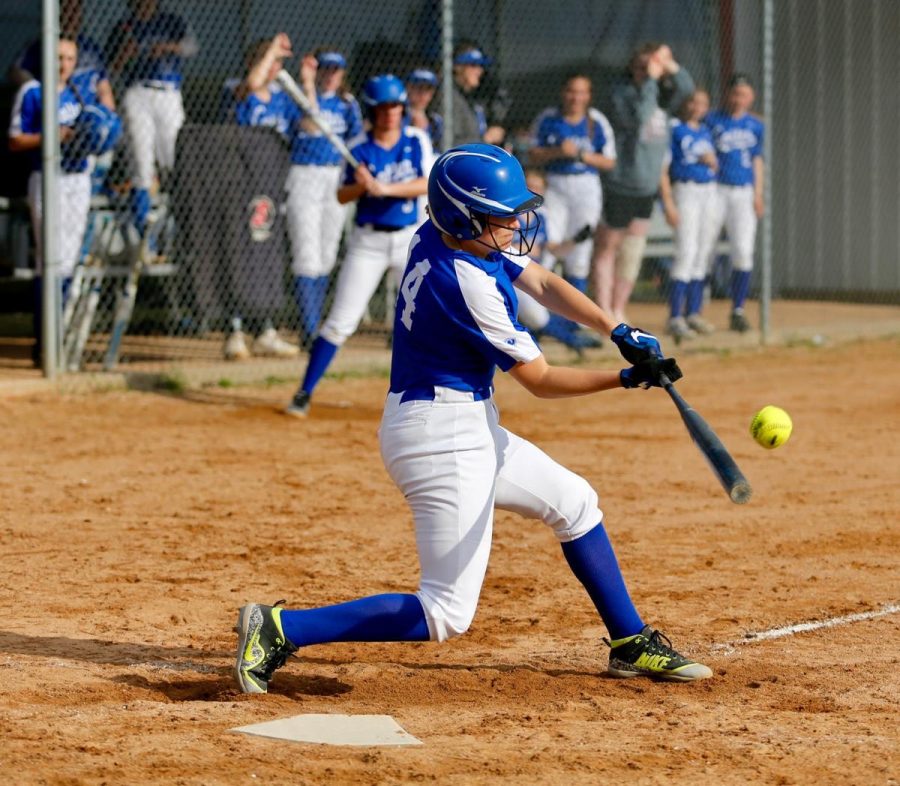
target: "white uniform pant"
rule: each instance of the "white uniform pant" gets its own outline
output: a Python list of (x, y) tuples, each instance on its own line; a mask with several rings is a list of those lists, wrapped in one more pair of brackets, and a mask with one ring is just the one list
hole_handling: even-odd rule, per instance
[(493, 400), (473, 401), (473, 394), (437, 387), (434, 401), (401, 401), (401, 393), (389, 393), (379, 433), (382, 458), (391, 477), (406, 498), (413, 512), (421, 575), (418, 597), (422, 603), (432, 640), (442, 641), (466, 631), (474, 616), (489, 558), (494, 507), (516, 512), (525, 517), (539, 519), (552, 528), (559, 542), (575, 541), (603, 520), (596, 493), (584, 479), (561, 466), (531, 443), (501, 428)]
[(377, 232), (364, 226), (355, 226), (338, 277), (334, 300), (326, 319), (318, 334), (331, 343), (340, 346), (355, 332), (366, 311), (368, 303), (385, 273), (389, 271), (394, 280), (394, 292), (398, 288), (407, 260), (409, 245), (417, 227), (413, 225), (394, 232)]
[[(560, 243), (570, 239), (585, 225), (596, 226), (600, 218), (602, 206), (602, 191), (600, 179), (596, 174), (584, 173), (571, 175), (549, 174), (542, 212), (546, 221), (548, 243)], [(585, 241), (577, 245), (565, 258), (565, 274), (570, 277), (589, 278), (592, 252), (592, 243)]]
[(161, 169), (170, 170), (174, 167), (176, 139), (185, 119), (181, 90), (173, 88), (155, 88), (139, 85), (133, 85), (127, 89), (123, 101), (124, 117), (128, 136), (133, 168), (132, 183), (134, 188), (148, 189), (153, 185), (154, 161)]
[(343, 168), (339, 166), (292, 165), (286, 181), (287, 197), (287, 225), (291, 246), (293, 275), (314, 278), (329, 275), (335, 266), (340, 241), (346, 219), (347, 207), (339, 203), (336, 195), (341, 181)]
[(706, 276), (709, 256), (712, 249), (708, 244), (716, 241), (711, 235), (711, 225), (716, 219), (714, 214), (716, 194), (716, 183), (676, 182), (673, 186), (673, 197), (679, 213), (679, 221), (674, 233), (676, 249), (675, 259), (671, 272), (671, 278), (676, 281), (685, 282), (702, 279)]
[[(91, 186), (90, 175), (87, 171), (80, 173), (63, 173), (59, 179), (59, 221), (58, 225), (59, 263), (58, 272), (61, 277), (70, 277), (79, 258), (90, 208)], [(37, 270), (43, 271), (42, 246), (42, 175), (39, 170), (31, 173), (28, 183), (28, 200), (35, 239), (35, 247)]]
[(711, 266), (713, 249), (723, 226), (726, 228), (730, 246), (732, 269), (742, 271), (752, 271), (757, 223), (757, 218), (754, 207), (754, 189), (752, 185), (740, 186), (729, 186), (717, 183), (714, 203), (713, 218), (710, 228), (711, 243), (708, 247), (708, 261)]

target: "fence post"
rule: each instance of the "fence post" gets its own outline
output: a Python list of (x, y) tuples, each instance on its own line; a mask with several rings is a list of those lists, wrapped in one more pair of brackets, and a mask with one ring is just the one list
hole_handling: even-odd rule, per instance
[(60, 304), (58, 273), (59, 265), (60, 212), (58, 175), (60, 163), (58, 116), (58, 67), (59, 11), (59, 0), (42, 0), (42, 244), (42, 262), (43, 270), (42, 289), (43, 374), (48, 378), (54, 378), (58, 370), (58, 311)]
[(451, 148), (455, 141), (453, 135), (453, 92), (454, 88), (453, 73), (453, 0), (442, 0), (442, 19), (441, 32), (442, 54), (442, 109), (444, 120), (444, 126), (442, 144), (444, 150)]
[(772, 159), (774, 112), (773, 92), (774, 82), (774, 0), (764, 0), (763, 7), (762, 53), (763, 67), (763, 114), (766, 124), (764, 140), (764, 159), (765, 163), (764, 196), (765, 214), (762, 222), (760, 316), (761, 343), (765, 345), (769, 343), (771, 330), (770, 313), (772, 293), (772, 224), (773, 220), (772, 197), (772, 179), (774, 168)]

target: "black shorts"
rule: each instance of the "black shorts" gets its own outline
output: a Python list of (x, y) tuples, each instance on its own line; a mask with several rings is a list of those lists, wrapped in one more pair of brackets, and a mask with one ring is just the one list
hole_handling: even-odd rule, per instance
[(603, 197), (604, 203), (603, 208), (604, 224), (613, 229), (626, 229), (633, 219), (649, 219), (652, 213), (655, 199), (655, 195), (645, 196), (631, 196), (620, 194), (610, 191), (605, 191)]

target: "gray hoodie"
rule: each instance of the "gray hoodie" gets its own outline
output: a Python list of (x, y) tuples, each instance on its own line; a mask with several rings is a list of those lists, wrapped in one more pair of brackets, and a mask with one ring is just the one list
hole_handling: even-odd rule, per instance
[(694, 90), (694, 80), (682, 66), (671, 78), (673, 90), (663, 105), (659, 106), (659, 83), (649, 77), (639, 86), (630, 80), (616, 87), (612, 96), (612, 110), (608, 116), (614, 130), (618, 155), (616, 166), (604, 179), (605, 186), (609, 191), (628, 196), (644, 197), (656, 195), (666, 153), (670, 143), (669, 115), (675, 112)]

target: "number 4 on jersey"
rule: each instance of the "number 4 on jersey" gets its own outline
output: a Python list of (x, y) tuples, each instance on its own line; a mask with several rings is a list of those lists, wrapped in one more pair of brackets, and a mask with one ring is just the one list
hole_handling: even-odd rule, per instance
[(415, 299), (420, 288), (425, 275), (430, 271), (431, 267), (430, 263), (427, 259), (419, 262), (409, 271), (400, 287), (400, 293), (404, 301), (404, 307), (401, 316), (401, 321), (408, 331), (412, 329), (412, 316), (415, 309)]

